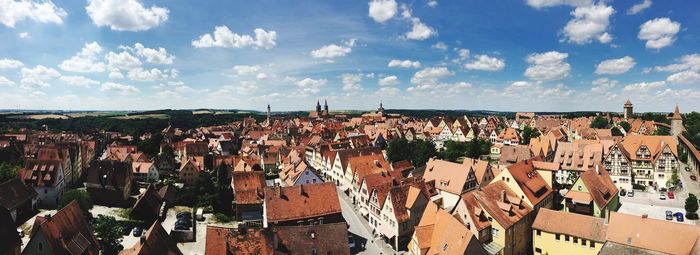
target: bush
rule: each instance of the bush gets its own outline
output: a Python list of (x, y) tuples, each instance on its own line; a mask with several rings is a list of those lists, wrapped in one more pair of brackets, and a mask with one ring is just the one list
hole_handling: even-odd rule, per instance
[(214, 221), (220, 223), (228, 223), (234, 220), (229, 216), (222, 213), (215, 213), (214, 216)]
[(71, 190), (67, 190), (60, 199), (58, 205), (59, 209), (64, 207), (68, 204), (74, 200), (76, 200), (84, 214), (86, 215), (90, 212), (88, 211), (93, 208), (93, 203), (87, 191), (85, 190), (73, 189)]

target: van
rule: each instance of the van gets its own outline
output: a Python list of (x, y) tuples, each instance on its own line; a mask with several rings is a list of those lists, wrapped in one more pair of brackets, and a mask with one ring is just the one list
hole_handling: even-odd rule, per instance
[(197, 220), (202, 221), (204, 220), (203, 212), (203, 208), (198, 208), (196, 212), (195, 216)]

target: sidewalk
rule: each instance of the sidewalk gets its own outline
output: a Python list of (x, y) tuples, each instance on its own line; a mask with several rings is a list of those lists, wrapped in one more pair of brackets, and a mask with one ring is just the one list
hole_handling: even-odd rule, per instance
[[(352, 215), (354, 219), (353, 222), (359, 222), (363, 229), (370, 235), (372, 235), (372, 229), (368, 222), (362, 217), (358, 213), (356, 206), (352, 204), (349, 197), (342, 192), (338, 191), (339, 197), (342, 203), (348, 208), (353, 208), (348, 213)], [(380, 237), (376, 236), (367, 237), (368, 241), (367, 245), (373, 244), (384, 254), (408, 254), (405, 252), (398, 252), (396, 251)], [(369, 243), (372, 241), (373, 240), (373, 243)], [(371, 238), (372, 240), (368, 240)]]

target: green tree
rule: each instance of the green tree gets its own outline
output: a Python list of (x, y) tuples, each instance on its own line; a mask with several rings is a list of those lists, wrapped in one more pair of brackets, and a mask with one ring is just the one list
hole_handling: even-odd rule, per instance
[(531, 138), (539, 137), (541, 134), (537, 128), (533, 128), (528, 125), (526, 125), (523, 129), (522, 133), (522, 137), (521, 144), (529, 144)]
[(79, 206), (86, 216), (93, 207), (93, 203), (87, 191), (78, 189), (71, 189), (66, 191), (65, 191), (63, 195), (59, 200), (58, 204), (58, 208), (62, 208), (64, 207), (74, 200), (78, 202)]
[(19, 169), (20, 171), (21, 167), (17, 165), (13, 165), (8, 163), (2, 162), (0, 162), (0, 183), (2, 183), (8, 180), (18, 177)]
[(99, 215), (95, 220), (92, 225), (94, 231), (98, 240), (102, 247), (104, 254), (116, 254), (119, 252), (122, 240), (121, 230), (121, 226), (114, 217), (111, 216)]
[(620, 122), (619, 124), (623, 129), (625, 132), (629, 132), (629, 131), (631, 128), (631, 124), (625, 121)]
[(591, 128), (597, 128), (599, 129), (606, 128), (608, 123), (607, 122), (607, 121), (604, 117), (600, 116), (596, 116), (593, 120), (590, 125)]
[(431, 141), (415, 140), (410, 142), (405, 139), (395, 139), (390, 141), (387, 148), (387, 156), (391, 162), (395, 162), (403, 160), (407, 160), (412, 161), (415, 166), (418, 167), (425, 165), (429, 158), (439, 155), (434, 145)]
[(441, 153), (443, 159), (454, 162), (459, 158), (465, 156), (467, 151), (467, 147), (468, 147), (467, 143), (461, 142), (451, 141), (447, 141), (444, 145), (444, 149)]
[(685, 202), (685, 209), (687, 214), (689, 214), (693, 215), (694, 218), (698, 210), (698, 200), (695, 194), (690, 193), (688, 197)]
[(611, 134), (614, 136), (624, 136), (624, 134), (616, 127), (612, 127), (611, 130)]
[(153, 157), (157, 155), (160, 150), (160, 145), (164, 138), (163, 138), (162, 134), (158, 133), (157, 133), (155, 134), (154, 134), (148, 139), (141, 141), (137, 142), (137, 146), (138, 150), (143, 152), (150, 157)]

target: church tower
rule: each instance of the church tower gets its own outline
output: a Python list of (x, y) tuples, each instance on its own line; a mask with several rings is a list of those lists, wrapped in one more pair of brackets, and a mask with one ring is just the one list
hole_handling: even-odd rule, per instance
[(683, 128), (683, 122), (681, 114), (678, 106), (676, 106), (673, 114), (670, 118), (671, 122), (671, 135), (676, 136), (677, 136), (681, 135)]
[(271, 126), (270, 118), (271, 112), (271, 108), (269, 104), (267, 106), (267, 125), (270, 126)]
[(319, 114), (321, 113), (321, 108), (320, 101), (317, 100), (316, 112)]
[(329, 114), (328, 106), (327, 104), (327, 100), (324, 99), (324, 110), (325, 114)]
[(625, 102), (624, 107), (624, 112), (623, 110), (624, 118), (625, 120), (629, 120), (628, 119), (633, 117), (633, 105), (629, 99)]

